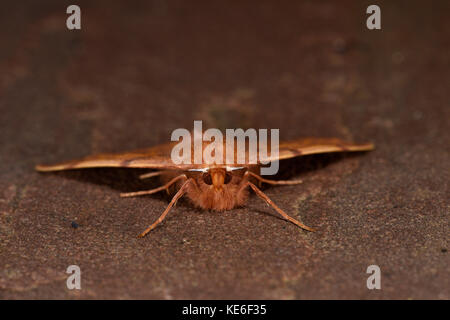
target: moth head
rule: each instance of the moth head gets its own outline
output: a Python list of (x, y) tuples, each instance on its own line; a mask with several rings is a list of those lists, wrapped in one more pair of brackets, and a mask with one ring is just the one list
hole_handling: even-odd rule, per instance
[(222, 168), (212, 168), (202, 174), (202, 179), (205, 184), (210, 185), (216, 190), (220, 190), (222, 189), (224, 185), (226, 185), (230, 183), (232, 179), (232, 174), (224, 169)]
[(201, 173), (201, 181), (205, 184), (210, 186), (218, 191), (222, 190), (224, 186), (228, 185), (233, 179), (233, 171), (243, 168), (218, 167), (220, 168), (215, 168), (193, 169), (189, 171), (196, 171)]

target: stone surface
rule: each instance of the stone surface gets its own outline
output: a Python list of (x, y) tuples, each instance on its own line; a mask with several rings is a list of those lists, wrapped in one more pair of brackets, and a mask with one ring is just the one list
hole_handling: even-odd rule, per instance
[[(450, 6), (448, 1), (434, 1), (432, 7), (424, 1), (377, 1), (382, 10), (382, 31), (368, 31), (365, 26), (367, 1), (287, 1), (277, 5), (269, 1), (240, 2), (206, 1), (133, 1), (133, 6), (105, 1), (77, 1), (82, 10), (82, 31), (68, 31), (65, 25), (67, 0), (2, 2), (0, 23), (0, 299), (106, 298), (201, 299), (237, 298), (270, 299), (449, 299), (448, 231), (449, 227), (449, 171)], [(162, 225), (142, 240), (135, 236), (153, 222), (168, 204), (165, 194), (121, 200), (119, 192), (151, 188), (156, 182), (138, 182), (137, 176), (142, 170), (95, 169), (54, 174), (37, 174), (32, 168), (37, 164), (66, 160), (98, 152), (124, 151), (166, 142), (175, 128), (191, 128), (195, 119), (202, 119), (209, 126), (223, 128), (245, 127), (278, 128), (283, 139), (305, 136), (332, 136), (376, 144), (377, 149), (367, 154), (305, 157), (281, 163), (281, 177), (303, 177), (303, 185), (265, 188), (266, 193), (282, 208), (305, 223), (320, 230), (309, 234), (282, 220), (254, 195), (246, 207), (223, 213), (203, 212), (182, 200)], [(82, 290), (66, 289), (66, 267), (79, 264), (82, 272)], [(374, 263), (382, 269), (382, 290), (368, 290), (366, 268)]]

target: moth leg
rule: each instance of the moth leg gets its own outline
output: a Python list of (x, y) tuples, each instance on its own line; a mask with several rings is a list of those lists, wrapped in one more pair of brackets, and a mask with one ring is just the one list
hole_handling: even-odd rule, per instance
[(177, 200), (183, 196), (185, 194), (188, 187), (192, 180), (193, 179), (190, 179), (185, 182), (174, 196), (169, 204), (165, 210), (158, 219), (138, 236), (140, 238), (144, 237), (145, 235), (155, 228), (158, 224), (162, 222), (172, 207), (176, 204)]
[(247, 171), (247, 173), (258, 180), (258, 183), (260, 187), (262, 183), (265, 183), (273, 185), (293, 185), (300, 184), (304, 181), (300, 180), (274, 180), (266, 179), (250, 171)]
[(164, 185), (154, 189), (142, 191), (125, 193), (121, 193), (120, 196), (123, 197), (132, 197), (136, 196), (147, 195), (156, 193), (160, 191), (167, 190), (173, 184), (179, 180), (183, 179), (187, 179), (186, 174), (182, 174), (174, 178)]
[[(144, 179), (151, 178), (157, 176), (159, 176), (165, 172), (166, 171), (154, 171), (156, 172), (152, 172), (140, 175), (139, 178), (139, 179), (143, 180)], [(167, 187), (166, 190), (167, 195), (170, 195), (169, 189)]]
[(139, 178), (140, 179), (145, 179), (157, 176), (159, 176), (165, 171), (155, 171), (153, 172), (152, 172), (140, 175)]
[(256, 194), (259, 197), (265, 201), (277, 211), (282, 217), (303, 229), (314, 232), (316, 230), (305, 225), (293, 218), (288, 215), (274, 203), (273, 202), (268, 196), (256, 187), (253, 183), (249, 182), (247, 182), (248, 186), (250, 186)]

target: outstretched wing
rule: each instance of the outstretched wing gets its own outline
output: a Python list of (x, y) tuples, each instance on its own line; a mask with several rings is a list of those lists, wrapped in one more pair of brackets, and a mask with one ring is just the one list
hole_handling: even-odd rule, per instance
[[(194, 164), (194, 151), (192, 145), (191, 156), (191, 164), (176, 164), (172, 162), (171, 156), (172, 148), (179, 142), (172, 142), (153, 147), (124, 153), (114, 153), (93, 155), (77, 160), (73, 160), (52, 165), (40, 165), (36, 166), (36, 170), (44, 172), (49, 171), (56, 171), (73, 169), (103, 167), (119, 167), (138, 168), (161, 169), (180, 169), (185, 170), (203, 168), (210, 166), (206, 163), (200, 164)], [(264, 157), (264, 162), (286, 159), (304, 155), (333, 152), (360, 151), (368, 151), (373, 149), (374, 145), (370, 143), (362, 144), (349, 143), (336, 138), (304, 138), (286, 142), (280, 142), (278, 156), (269, 151), (267, 157)], [(231, 163), (226, 163), (225, 155), (222, 162), (230, 166), (245, 166), (256, 163), (249, 163), (248, 145), (246, 148), (246, 155), (244, 163), (239, 163), (236, 159), (237, 150), (235, 144), (235, 162)], [(203, 142), (203, 149), (210, 143), (208, 142)], [(224, 142), (224, 151), (226, 148), (226, 142)]]
[(281, 142), (279, 146), (279, 154), (277, 158), (273, 155), (268, 156), (270, 160), (278, 160), (287, 159), (300, 156), (314, 154), (337, 152), (366, 151), (374, 150), (374, 145), (371, 143), (366, 143), (360, 144), (347, 142), (337, 138), (301, 138), (291, 141)]
[(81, 159), (64, 162), (52, 165), (37, 165), (35, 170), (44, 172), (49, 171), (55, 171), (84, 168), (107, 167), (127, 167), (132, 168), (177, 169), (195, 168), (197, 165), (177, 165), (172, 162), (171, 157), (171, 151), (175, 143), (168, 143), (149, 148), (129, 152), (92, 155)]

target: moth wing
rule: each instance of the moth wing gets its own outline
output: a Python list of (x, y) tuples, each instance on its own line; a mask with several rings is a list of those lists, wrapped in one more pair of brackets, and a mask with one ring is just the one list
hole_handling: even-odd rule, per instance
[[(86, 168), (107, 167), (142, 168), (157, 169), (180, 169), (185, 170), (206, 168), (209, 164), (194, 164), (193, 158), (194, 152), (192, 145), (192, 159), (191, 164), (176, 164), (172, 162), (171, 155), (172, 149), (177, 142), (173, 142), (145, 149), (121, 153), (107, 153), (89, 156), (78, 160), (73, 160), (52, 165), (37, 165), (35, 170), (44, 172)], [(374, 145), (370, 143), (361, 144), (351, 143), (335, 138), (302, 138), (296, 140), (280, 143), (278, 156), (274, 155), (270, 151), (270, 156), (264, 158), (264, 162), (286, 159), (304, 155), (333, 152), (364, 151), (368, 151), (373, 149)], [(227, 164), (232, 167), (249, 166), (248, 158), (249, 160), (248, 148), (246, 148), (246, 161), (240, 164), (236, 159), (237, 155), (236, 145), (235, 148), (235, 162)], [(225, 157), (223, 163), (227, 163)], [(208, 144), (204, 142), (203, 147)], [(224, 150), (227, 145), (224, 144)]]
[(119, 153), (107, 153), (89, 156), (81, 159), (64, 162), (52, 165), (37, 165), (35, 170), (43, 172), (85, 168), (106, 167), (146, 168), (157, 169), (188, 169), (195, 168), (199, 165), (180, 164), (179, 165), (172, 162), (171, 157), (171, 152), (175, 143), (168, 143), (153, 147), (129, 152)]
[(270, 155), (269, 158), (271, 161), (278, 160), (287, 159), (300, 156), (314, 154), (337, 152), (367, 151), (373, 150), (375, 146), (371, 143), (366, 143), (360, 144), (347, 142), (337, 138), (303, 138), (280, 143), (279, 148), (279, 154), (277, 158), (275, 155)]

